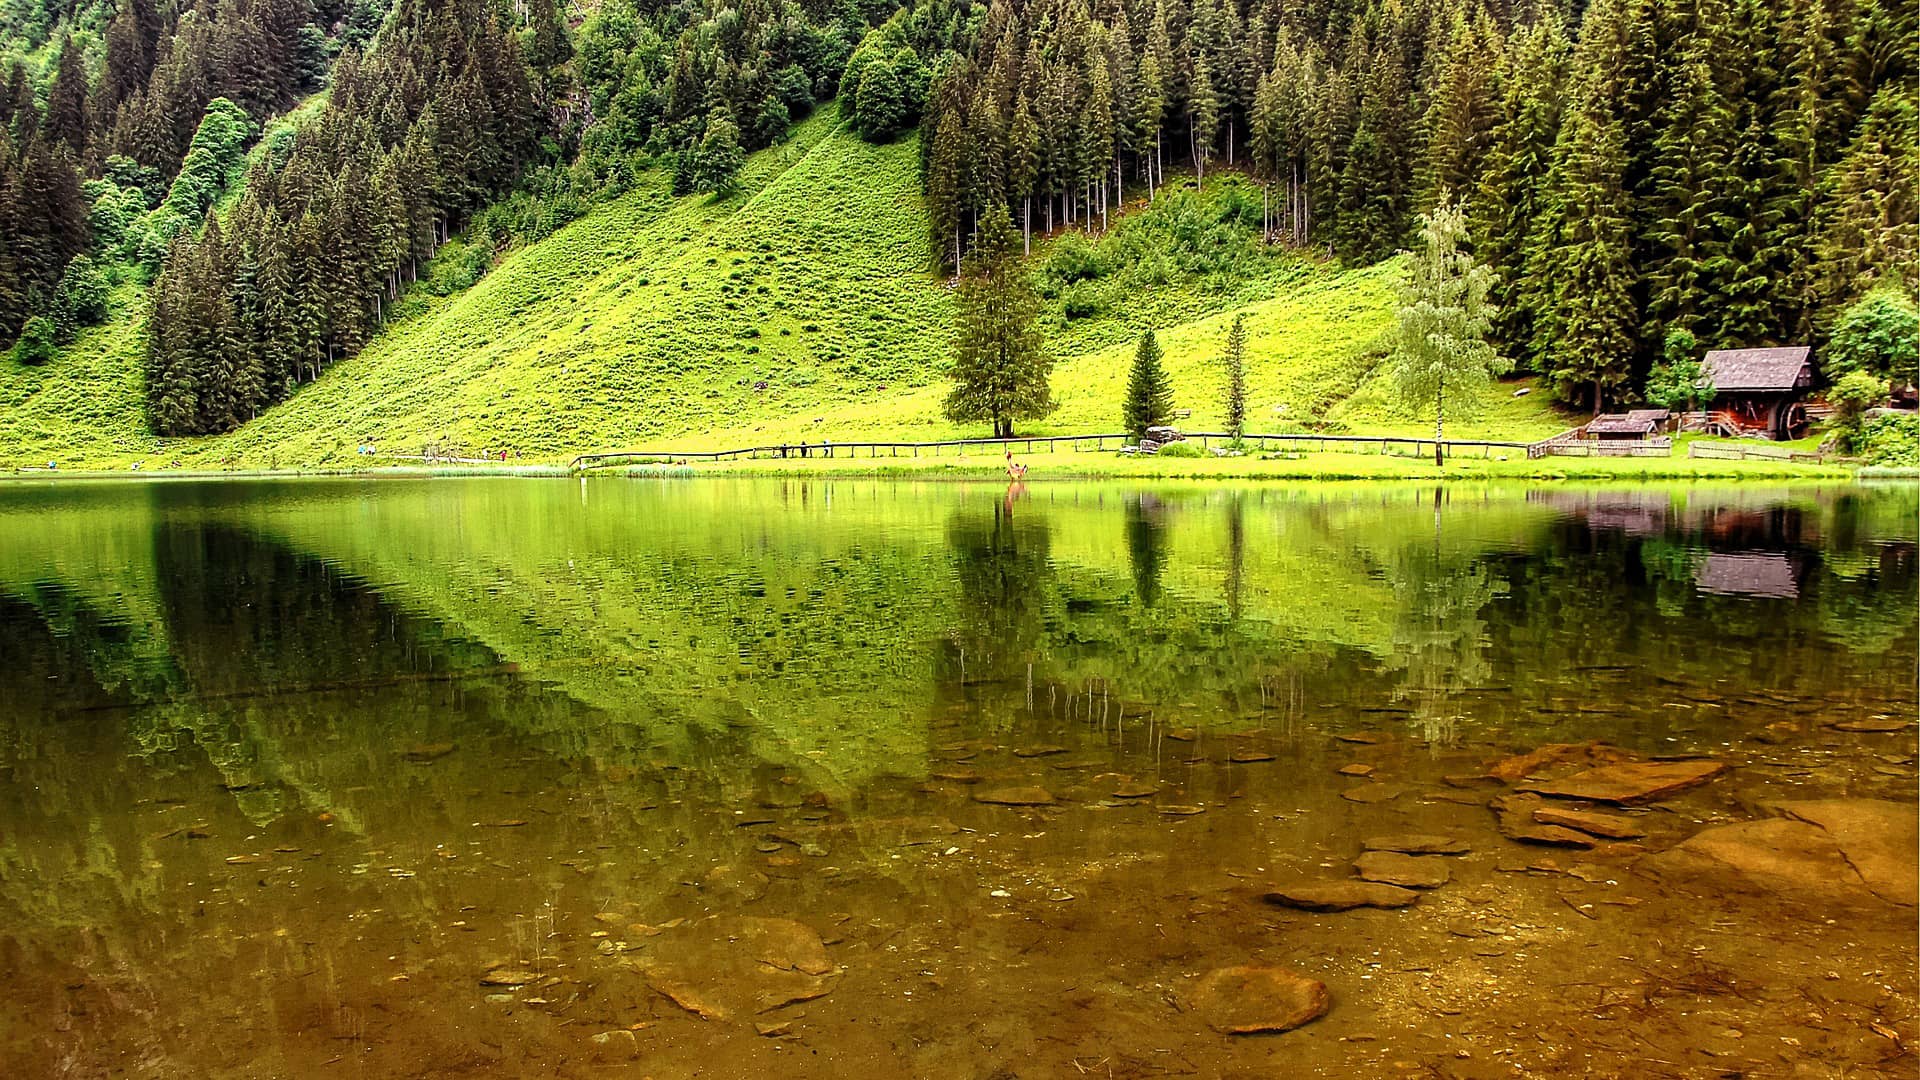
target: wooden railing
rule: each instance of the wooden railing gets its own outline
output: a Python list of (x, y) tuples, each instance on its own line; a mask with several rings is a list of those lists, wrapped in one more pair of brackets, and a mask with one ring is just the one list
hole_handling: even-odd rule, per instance
[[(1124, 432), (1051, 436), (1041, 435), (994, 439), (965, 439), (916, 442), (860, 441), (760, 445), (719, 451), (633, 450), (578, 455), (570, 464), (576, 470), (624, 464), (669, 463), (683, 461), (736, 461), (752, 459), (800, 460), (850, 458), (963, 456), (970, 451), (1059, 452), (1063, 446), (1072, 452), (1117, 450), (1129, 442)], [(1241, 439), (1244, 446), (1296, 448), (1305, 451), (1392, 454), (1416, 457), (1432, 456), (1435, 440), (1431, 438), (1317, 434), (1245, 434)], [(1490, 459), (1500, 450), (1530, 452), (1528, 443), (1484, 440), (1441, 440), (1441, 445), (1450, 456), (1473, 450)], [(1233, 441), (1229, 433), (1186, 433), (1186, 441), (1207, 450)]]
[(1781, 462), (1855, 464), (1859, 459), (1837, 455), (1795, 450), (1791, 448), (1763, 443), (1747, 444), (1729, 444), (1694, 442), (1689, 445), (1688, 456), (1692, 458), (1727, 460), (1759, 460)]
[(1642, 440), (1626, 441), (1584, 440), (1553, 443), (1547, 446), (1543, 455), (1585, 457), (1671, 457), (1673, 442), (1671, 438), (1661, 437)]

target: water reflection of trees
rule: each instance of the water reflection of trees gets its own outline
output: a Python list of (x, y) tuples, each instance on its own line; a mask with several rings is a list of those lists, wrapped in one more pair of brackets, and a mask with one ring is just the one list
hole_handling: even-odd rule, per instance
[(1487, 656), (1488, 636), (1483, 611), (1505, 587), (1476, 548), (1447, 544), (1444, 534), (1443, 490), (1434, 491), (1431, 536), (1409, 535), (1400, 546), (1383, 549), (1383, 571), (1392, 588), (1396, 604), (1390, 665), (1400, 671), (1396, 697), (1412, 703), (1413, 718), (1425, 738), (1449, 744), (1456, 736), (1459, 692), (1489, 683), (1492, 669)]
[(1031, 686), (1031, 672), (1055, 594), (1050, 556), (1050, 532), (1045, 512), (1010, 500), (996, 500), (988, 506), (975, 502), (953, 510), (945, 528), (946, 547), (957, 585), (955, 618), (940, 666), (934, 673), (936, 686), (962, 685), (976, 680), (999, 681), (1018, 679)]
[(1134, 586), (1134, 597), (1142, 607), (1152, 608), (1159, 598), (1161, 577), (1166, 556), (1165, 551), (1166, 509), (1155, 495), (1145, 493), (1126, 498), (1124, 512), (1126, 545)]
[[(973, 488), (807, 490), (739, 515), (740, 488), (605, 487), (583, 509), (570, 486), (402, 488), (381, 499), (307, 488), (298, 499), (189, 499), (122, 509), (137, 525), (104, 530), (98, 506), (73, 521), (0, 518), (0, 587), (17, 597), (0, 624), (33, 621), (84, 659), (92, 682), (151, 706), (129, 712), (136, 742), (157, 766), (196, 749), (261, 817), (294, 805), (342, 803), (341, 775), (378, 775), (398, 742), (425, 741), (462, 710), (548, 754), (629, 767), (660, 759), (739, 778), (730, 798), (755, 789), (760, 762), (845, 790), (924, 767), (930, 729), (945, 707), (1020, 696), (1025, 684), (1103, 693), (1163, 712), (1186, 702), (1193, 723), (1244, 724), (1283, 686), (1286, 701), (1353, 705), (1399, 701), (1442, 736), (1463, 692), (1497, 680), (1515, 686), (1515, 711), (1594, 693), (1586, 667), (1611, 664), (1707, 684), (1731, 669), (1824, 685), (1839, 658), (1803, 643), (1811, 636), (1865, 655), (1913, 647), (1914, 530), (1874, 498), (1765, 500), (1743, 493), (1725, 505), (1659, 494), (1599, 515), (1514, 495), (1450, 490), (1436, 513), (1430, 489), (1193, 490), (1138, 497), (1095, 488), (1039, 487), (1019, 502)], [(1773, 542), (1804, 563), (1796, 602), (1701, 594), (1695, 572), (1703, 553), (1724, 542), (1755, 550)], [(399, 694), (397, 680), (511, 665), (510, 693)], [(113, 565), (134, 566), (131, 598), (114, 599)], [(358, 682), (364, 689), (302, 698), (301, 688)]]

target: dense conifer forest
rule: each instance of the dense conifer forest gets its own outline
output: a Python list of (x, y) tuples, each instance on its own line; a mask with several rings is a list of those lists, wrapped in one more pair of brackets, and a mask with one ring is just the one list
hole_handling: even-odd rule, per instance
[(727, 193), (742, 162), (834, 96), (861, 137), (886, 142), (919, 128), (932, 273), (953, 273), (1001, 208), (1020, 248), (1062, 228), (1104, 232), (1127, 207), (1220, 169), (1251, 174), (1264, 194), (1258, 220), (1269, 243), (1361, 266), (1411, 245), (1420, 215), (1445, 200), (1465, 205), (1473, 253), (1494, 270), (1495, 346), (1577, 408), (1637, 400), (1672, 340), (1710, 347), (1824, 340), (1849, 307), (1869, 294), (1909, 304), (1917, 250), (1916, 13), (1896, 0), (1303, 0), (923, 0), (707, 0), (699, 2), (512, 0), (3, 0), (0, 28), (0, 337), (31, 363), (103, 315), (110, 287), (151, 282), (146, 421), (160, 435), (230, 431), (368, 343), (441, 246), (466, 229), (472, 280), (506, 247), (538, 240), (662, 166), (678, 193)]

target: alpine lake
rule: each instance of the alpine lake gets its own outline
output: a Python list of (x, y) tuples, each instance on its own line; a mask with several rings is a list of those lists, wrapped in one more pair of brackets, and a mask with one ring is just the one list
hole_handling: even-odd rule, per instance
[(8, 483), (0, 487), (0, 1073), (21, 1077), (1359, 1077), (1910, 1077), (1919, 1072), (1915, 839), (1920, 486), (1241, 485), (612, 478)]

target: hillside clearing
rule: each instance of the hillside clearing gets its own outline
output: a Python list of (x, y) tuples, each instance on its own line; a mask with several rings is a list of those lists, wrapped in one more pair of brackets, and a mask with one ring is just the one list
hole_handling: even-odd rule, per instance
[[(947, 438), (980, 434), (940, 417), (952, 319), (950, 284), (929, 272), (914, 138), (876, 147), (854, 137), (831, 106), (798, 127), (789, 141), (752, 157), (733, 196), (674, 198), (661, 171), (546, 240), (511, 253), (474, 287), (443, 298), (418, 289), (376, 342), (234, 434), (200, 439), (155, 440), (140, 425), (143, 297), (122, 289), (115, 321), (88, 334), (43, 371), (8, 370), (0, 381), (9, 416), (0, 421), (0, 462), (17, 466), (57, 459), (66, 467), (123, 468), (137, 461), (190, 468), (311, 468), (361, 465), (360, 445), (400, 455), (435, 446), (511, 452), (520, 461), (556, 461), (591, 450), (644, 447), (690, 449), (772, 441)], [(1249, 314), (1250, 408), (1255, 430), (1293, 430), (1322, 421), (1350, 430), (1424, 434), (1429, 423), (1394, 415), (1374, 374), (1380, 336), (1391, 326), (1398, 263), (1345, 271), (1289, 254), (1260, 251), (1219, 272), (1166, 273), (1144, 286), (1133, 264), (1112, 267), (1096, 312), (1069, 319), (1063, 297), (1050, 299), (1045, 317), (1056, 358), (1056, 414), (1021, 431), (1056, 432), (1111, 429), (1134, 337), (1149, 326), (1160, 331), (1178, 400), (1194, 429), (1220, 425), (1216, 355), (1233, 311)], [(1482, 422), (1449, 425), (1457, 437), (1538, 438), (1567, 426), (1536, 397), (1513, 400), (1504, 391)], [(1243, 180), (1230, 177), (1208, 182), (1209, 197)], [(1042, 241), (1032, 261), (1044, 269), (1052, 247)], [(1188, 203), (1178, 213), (1213, 212), (1213, 203)]]

